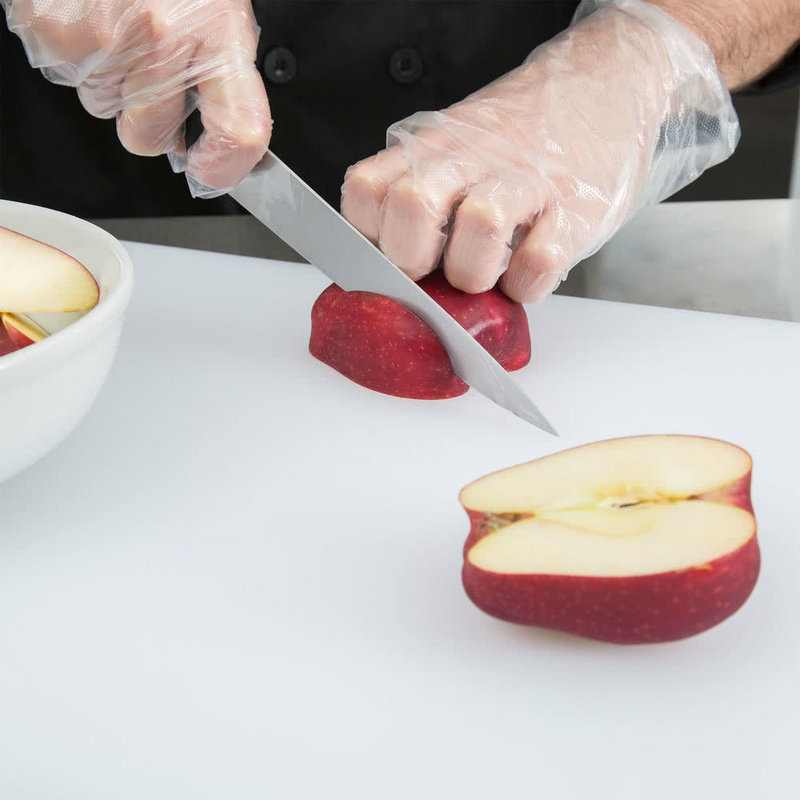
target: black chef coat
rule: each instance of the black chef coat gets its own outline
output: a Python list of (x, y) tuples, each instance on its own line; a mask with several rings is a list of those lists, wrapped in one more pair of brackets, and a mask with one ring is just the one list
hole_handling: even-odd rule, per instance
[[(272, 149), (338, 208), (341, 181), (348, 165), (383, 148), (387, 126), (419, 110), (440, 110), (519, 65), (535, 46), (567, 27), (578, 0), (255, 0), (254, 7), (261, 30), (257, 63), (265, 80), (274, 119)], [(75, 90), (50, 84), (28, 66), (20, 41), (0, 24), (0, 197), (53, 207), (83, 217), (146, 216), (241, 213), (231, 199), (191, 200), (183, 178), (172, 174), (165, 158), (147, 159), (127, 154), (117, 140), (114, 121), (93, 119), (80, 107)], [(757, 87), (797, 80), (797, 52), (775, 73)]]

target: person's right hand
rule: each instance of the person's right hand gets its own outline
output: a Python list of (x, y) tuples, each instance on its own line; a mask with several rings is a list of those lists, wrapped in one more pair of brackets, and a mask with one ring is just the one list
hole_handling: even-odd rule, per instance
[[(141, 155), (169, 154), (174, 166), (185, 170), (194, 195), (207, 196), (219, 194), (235, 185), (261, 159), (269, 144), (272, 122), (263, 82), (254, 64), (259, 32), (249, 0), (79, 0), (75, 2), (44, 2), (33, 0), (0, 0), (7, 14), (10, 29), (22, 38), (30, 62), (53, 82), (76, 87), (82, 104), (94, 117), (116, 118), (119, 138), (128, 151)], [(196, 109), (200, 111), (204, 132), (187, 153), (184, 141), (184, 121)]]

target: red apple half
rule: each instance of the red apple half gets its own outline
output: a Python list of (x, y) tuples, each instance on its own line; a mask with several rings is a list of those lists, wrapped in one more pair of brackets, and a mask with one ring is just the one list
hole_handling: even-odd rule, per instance
[(504, 620), (563, 631), (609, 642), (630, 644), (668, 641), (688, 637), (716, 625), (740, 608), (752, 591), (758, 577), (760, 561), (753, 510), (750, 502), (751, 458), (742, 448), (719, 440), (691, 436), (657, 435), (608, 440), (575, 448), (485, 476), (464, 488), (459, 496), (472, 524), (464, 549), (463, 582), (467, 594), (480, 609)]
[[(393, 396), (420, 399), (440, 399), (458, 396), (466, 392), (469, 386), (455, 375), (446, 350), (431, 328), (400, 303), (379, 294), (357, 291), (345, 292), (334, 284), (328, 287), (315, 302), (311, 315), (312, 326), (309, 348), (312, 355), (360, 385)], [(452, 316), (509, 371), (521, 368), (530, 361), (531, 349), (528, 321), (524, 306), (511, 300), (496, 288), (477, 294), (469, 294), (454, 288), (446, 280), (442, 272), (438, 271), (419, 281), (419, 286)]]
[(7, 312), (1, 312), (0, 317), (2, 320), (3, 326), (10, 340), (16, 349), (20, 349), (43, 339), (48, 336), (47, 332), (33, 320), (24, 315)]
[(0, 311), (21, 312), (50, 312), (85, 311), (95, 306), (99, 298), (99, 289), (94, 277), (80, 262), (56, 248), (16, 232), (0, 227)]

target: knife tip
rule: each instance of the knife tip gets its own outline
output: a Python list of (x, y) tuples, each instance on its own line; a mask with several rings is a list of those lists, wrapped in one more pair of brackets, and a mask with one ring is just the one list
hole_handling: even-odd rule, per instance
[(516, 416), (534, 425), (540, 429), (558, 438), (560, 434), (536, 407), (532, 403), (528, 402), (523, 406), (512, 409)]

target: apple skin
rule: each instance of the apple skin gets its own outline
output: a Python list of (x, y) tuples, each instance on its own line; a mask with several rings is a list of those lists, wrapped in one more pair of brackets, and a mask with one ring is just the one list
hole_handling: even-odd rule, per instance
[(741, 508), (753, 515), (754, 511), (751, 500), (751, 478), (752, 472), (749, 472), (737, 480), (728, 485), (716, 490), (696, 495), (693, 499), (732, 505)]
[(16, 349), (22, 349), (38, 341), (47, 337), (47, 332), (43, 329), (33, 320), (22, 315), (8, 312), (0, 312), (0, 318), (2, 321), (2, 326), (10, 340)]
[(506, 621), (546, 628), (617, 644), (638, 644), (666, 642), (689, 637), (713, 627), (737, 611), (748, 598), (758, 578), (760, 563), (759, 550), (755, 535), (736, 550), (704, 565), (683, 570), (657, 574), (619, 578), (554, 575), (503, 575), (480, 570), (467, 561), (463, 563), (462, 580), (467, 595), (481, 610)]
[(15, 349), (21, 349), (34, 343), (34, 341), (27, 336), (19, 329), (4, 320), (4, 328)]
[[(486, 524), (488, 514), (466, 508), (472, 527), (463, 550), (462, 582), (469, 599), (483, 611), (505, 621), (550, 629), (617, 644), (659, 643), (687, 638), (715, 626), (736, 612), (745, 602), (755, 587), (760, 569), (760, 552), (755, 534), (735, 550), (701, 565), (662, 573), (624, 577), (600, 577), (545, 574), (502, 574), (480, 569), (467, 559), (468, 551), (493, 528)], [(751, 471), (738, 480), (715, 491), (696, 495), (694, 499), (730, 504), (751, 513)]]
[(5, 325), (0, 325), (0, 357), (15, 351), (17, 348), (6, 330)]
[[(309, 349), (312, 355), (355, 382), (370, 389), (394, 396), (418, 399), (445, 399), (464, 394), (470, 387), (454, 374), (447, 351), (430, 327), (400, 303), (382, 295), (360, 291), (346, 292), (333, 283), (316, 300), (311, 313), (312, 322)], [(521, 368), (530, 362), (531, 348), (528, 321), (524, 307), (508, 298), (497, 288), (477, 294), (470, 294), (451, 287), (440, 270), (422, 279), (418, 285), (452, 316), (509, 371)]]

